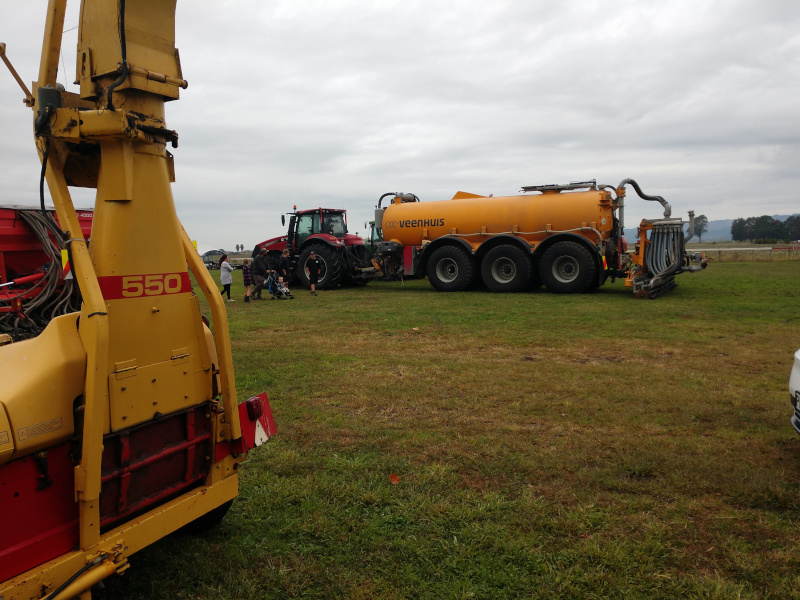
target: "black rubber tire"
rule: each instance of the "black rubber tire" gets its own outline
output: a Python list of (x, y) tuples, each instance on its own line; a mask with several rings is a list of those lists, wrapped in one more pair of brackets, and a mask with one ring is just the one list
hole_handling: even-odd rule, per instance
[(550, 292), (562, 294), (583, 293), (591, 289), (598, 277), (598, 270), (597, 263), (588, 249), (579, 243), (570, 241), (564, 241), (555, 244), (546, 250), (540, 261), (540, 273), (542, 281)]
[(531, 274), (531, 263), (530, 256), (519, 247), (508, 244), (504, 244), (489, 250), (481, 263), (481, 276), (484, 283), (490, 292), (500, 292), (511, 293), (523, 291), (529, 285)]
[(199, 534), (214, 528), (220, 523), (229, 510), (233, 503), (233, 500), (230, 500), (225, 503), (192, 521), (183, 527), (182, 530), (184, 533), (195, 534)]
[(430, 283), (437, 291), (452, 292), (465, 290), (474, 283), (477, 273), (473, 257), (464, 249), (454, 246), (444, 246), (434, 251), (428, 262), (426, 271)]
[(342, 278), (344, 270), (344, 265), (341, 256), (333, 249), (325, 245), (319, 244), (313, 244), (302, 251), (300, 257), (296, 271), (296, 275), (300, 283), (309, 290), (310, 288), (310, 283), (307, 271), (305, 265), (309, 257), (312, 250), (316, 252), (318, 258), (323, 264), (322, 271), (316, 286), (316, 290), (322, 290), (334, 288), (339, 284)]

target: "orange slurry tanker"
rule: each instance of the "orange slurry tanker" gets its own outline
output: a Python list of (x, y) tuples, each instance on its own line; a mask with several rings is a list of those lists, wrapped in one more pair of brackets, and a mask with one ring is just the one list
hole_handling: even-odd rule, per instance
[[(625, 179), (616, 187), (589, 182), (523, 187), (521, 196), (487, 197), (459, 191), (450, 201), (422, 202), (413, 194), (391, 193), (380, 196), (375, 216), (375, 227), (381, 240), (377, 252), (385, 274), (425, 275), (438, 291), (459, 291), (469, 288), (480, 278), (489, 290), (495, 292), (517, 292), (544, 284), (549, 291), (557, 293), (583, 293), (597, 289), (608, 279), (622, 278), (638, 298), (654, 298), (676, 287), (675, 274), (686, 271), (699, 271), (707, 266), (703, 254), (688, 255), (684, 243), (693, 236), (694, 212), (689, 213), (688, 234), (684, 234), (684, 221), (672, 218), (670, 205), (661, 197), (645, 195), (633, 179)], [(661, 202), (665, 218), (641, 221), (634, 251), (629, 254), (624, 236), (624, 204), (627, 185), (631, 185), (642, 199)], [(392, 197), (388, 206), (381, 206), (386, 197)]]

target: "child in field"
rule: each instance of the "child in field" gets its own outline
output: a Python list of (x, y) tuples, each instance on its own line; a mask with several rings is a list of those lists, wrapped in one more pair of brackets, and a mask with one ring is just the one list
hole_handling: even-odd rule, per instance
[(245, 303), (250, 302), (251, 292), (252, 287), (253, 283), (253, 278), (251, 268), (249, 265), (249, 259), (245, 258), (243, 262), (242, 270), (243, 282), (246, 291), (244, 299)]
[(277, 292), (277, 296), (281, 299), (285, 299), (287, 298), (292, 299), (294, 298), (289, 289), (282, 276), (279, 276), (277, 282), (276, 286)]

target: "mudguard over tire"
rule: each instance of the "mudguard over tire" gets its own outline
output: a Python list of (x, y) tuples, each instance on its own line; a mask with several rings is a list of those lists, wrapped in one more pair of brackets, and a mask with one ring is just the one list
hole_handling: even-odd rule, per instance
[(316, 252), (318, 258), (322, 263), (322, 268), (318, 281), (316, 285), (316, 289), (322, 290), (336, 287), (340, 283), (344, 270), (344, 264), (342, 258), (334, 249), (322, 244), (313, 244), (306, 248), (302, 251), (296, 269), (296, 275), (299, 282), (308, 289), (310, 289), (310, 283), (308, 273), (305, 265), (309, 257), (312, 250)]
[(504, 244), (491, 249), (482, 260), (481, 267), (481, 276), (484, 283), (491, 292), (505, 292), (510, 293), (523, 291), (529, 286), (531, 275), (531, 257), (519, 247), (508, 244)]
[(569, 241), (564, 241), (555, 244), (546, 250), (540, 261), (540, 272), (541, 278), (548, 290), (554, 293), (566, 294), (571, 293), (583, 293), (590, 290), (598, 277), (598, 266), (590, 251), (580, 243)]
[(444, 246), (434, 251), (427, 264), (427, 276), (432, 286), (438, 291), (452, 292), (465, 290), (473, 283), (477, 274), (474, 261), (467, 251), (455, 246)]

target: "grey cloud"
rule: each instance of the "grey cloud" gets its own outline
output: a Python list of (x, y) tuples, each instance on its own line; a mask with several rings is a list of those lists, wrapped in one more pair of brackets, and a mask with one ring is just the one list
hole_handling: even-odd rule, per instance
[[(381, 192), (413, 191), (424, 200), (447, 199), (458, 189), (495, 195), (515, 193), (520, 186), (592, 178), (612, 184), (633, 176), (650, 192), (666, 196), (680, 215), (692, 208), (714, 219), (797, 211), (800, 155), (800, 3), (776, 1), (712, 1), (648, 3), (620, 1), (512, 2), (280, 2), (183, 0), (177, 4), (177, 43), (189, 88), (167, 108), (168, 123), (180, 132), (174, 191), (179, 213), (192, 237), (216, 245), (251, 244), (281, 233), (279, 214), (293, 206), (335, 205), (349, 210), (351, 228), (361, 230)], [(28, 118), (9, 76), (0, 76), (0, 130), (3, 136), (0, 202), (35, 193), (39, 175)], [(0, 6), (0, 22), (15, 24), (4, 33), (27, 80), (35, 76), (43, 20), (45, 1)], [(650, 203), (629, 201), (628, 224), (660, 213)], [(68, 80), (74, 71), (67, 58)]]

